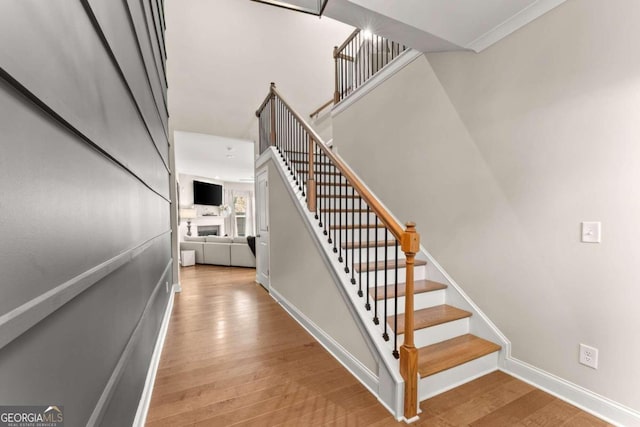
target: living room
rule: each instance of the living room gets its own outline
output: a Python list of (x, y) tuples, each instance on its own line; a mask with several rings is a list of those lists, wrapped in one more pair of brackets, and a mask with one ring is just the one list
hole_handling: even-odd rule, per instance
[(200, 264), (247, 267), (255, 267), (255, 256), (253, 248), (253, 237), (255, 233), (255, 205), (253, 156), (254, 146), (252, 141), (217, 136), (192, 132), (176, 131), (175, 135), (178, 203), (180, 216), (178, 230), (181, 266), (185, 267)]

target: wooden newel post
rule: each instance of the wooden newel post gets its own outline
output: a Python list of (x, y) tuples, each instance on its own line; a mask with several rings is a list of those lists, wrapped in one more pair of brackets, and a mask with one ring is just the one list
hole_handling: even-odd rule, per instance
[(417, 416), (418, 398), (418, 352), (414, 344), (414, 270), (415, 256), (419, 250), (420, 242), (420, 238), (415, 228), (415, 223), (408, 222), (402, 239), (401, 246), (406, 258), (406, 284), (405, 309), (404, 342), (400, 349), (400, 372), (405, 382), (404, 407), (404, 417), (408, 420)]
[(308, 155), (308, 168), (307, 191), (307, 200), (308, 208), (310, 212), (316, 212), (316, 186), (314, 170), (314, 140), (309, 134)]
[(270, 103), (270, 117), (271, 121), (270, 126), (271, 126), (270, 139), (270, 145), (275, 146), (276, 144), (276, 122), (275, 93), (275, 83), (271, 81), (270, 88), (270, 92), (271, 96)]
[(334, 100), (334, 104), (336, 104), (340, 102), (339, 81), (339, 70), (338, 59), (339, 55), (337, 46), (335, 46), (334, 49), (333, 53), (335, 66), (335, 81)]

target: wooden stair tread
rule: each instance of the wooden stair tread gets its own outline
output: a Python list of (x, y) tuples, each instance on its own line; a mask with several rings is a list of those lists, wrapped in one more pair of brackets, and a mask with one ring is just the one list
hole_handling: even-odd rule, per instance
[[(374, 271), (388, 269), (394, 269), (396, 265), (394, 260), (390, 260), (385, 263), (385, 261), (371, 262), (368, 265), (368, 271)], [(367, 271), (367, 263), (363, 263), (361, 264), (355, 264), (353, 269), (357, 272), (363, 271)], [(406, 268), (406, 259), (399, 259), (397, 263), (397, 268)], [(414, 266), (423, 266), (427, 264), (427, 262), (423, 260), (415, 260)]]
[[(359, 249), (363, 248), (384, 247), (386, 242), (388, 247), (394, 247), (396, 240), (378, 240), (380, 241), (358, 242), (343, 242), (341, 245), (342, 249)], [(366, 212), (366, 209), (361, 211)], [(401, 244), (398, 242), (399, 246)]]
[(371, 229), (376, 228), (383, 229), (386, 227), (382, 224), (365, 224), (367, 225), (359, 224), (347, 224), (345, 225), (333, 225), (329, 226), (330, 230), (339, 229), (367, 229), (367, 228)]
[[(428, 280), (414, 280), (414, 294), (418, 294), (446, 289), (447, 285), (441, 283)], [(406, 292), (406, 283), (398, 283), (398, 297), (405, 296)], [(393, 298), (395, 295), (395, 284), (387, 285), (387, 298)], [(383, 300), (385, 296), (384, 293), (385, 286), (379, 286), (377, 292), (378, 297), (377, 300)]]
[[(422, 329), (465, 318), (470, 317), (472, 313), (449, 305), (443, 304), (414, 311), (414, 330)], [(398, 314), (398, 330), (395, 332), (399, 335), (404, 333), (404, 314)], [(393, 325), (393, 316), (389, 316), (387, 319), (389, 324)]]
[(418, 349), (418, 371), (421, 378), (435, 374), (492, 353), (501, 350), (501, 346), (473, 335), (471, 334), (466, 334), (458, 337), (424, 347)]

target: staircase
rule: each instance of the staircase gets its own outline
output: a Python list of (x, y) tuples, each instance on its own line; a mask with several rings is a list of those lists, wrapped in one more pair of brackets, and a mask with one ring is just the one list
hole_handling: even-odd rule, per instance
[[(339, 263), (338, 272), (345, 287), (357, 295), (357, 302), (365, 308), (363, 321), (372, 322), (387, 351), (399, 361), (398, 368), (404, 380), (404, 419), (410, 421), (417, 417), (419, 401), (496, 369), (501, 346), (494, 343), (489, 333), (482, 339), (476, 331), (486, 331), (481, 319), (475, 320), (474, 306), (464, 303), (465, 297), (447, 283), (444, 276), (419, 245), (419, 236), (412, 222), (403, 227), (384, 207), (348, 167), (283, 99), (272, 83), (269, 94), (257, 112), (260, 129), (260, 151), (275, 150), (281, 166), (291, 178), (291, 184), (310, 213), (310, 219), (318, 229), (318, 236), (327, 243), (327, 253)], [(457, 306), (451, 301), (462, 301), (464, 306)]]

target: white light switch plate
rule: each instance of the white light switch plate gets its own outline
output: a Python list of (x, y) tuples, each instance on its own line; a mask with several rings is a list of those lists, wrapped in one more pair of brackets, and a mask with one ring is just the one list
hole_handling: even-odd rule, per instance
[(601, 243), (601, 222), (582, 222), (582, 242), (593, 243)]

